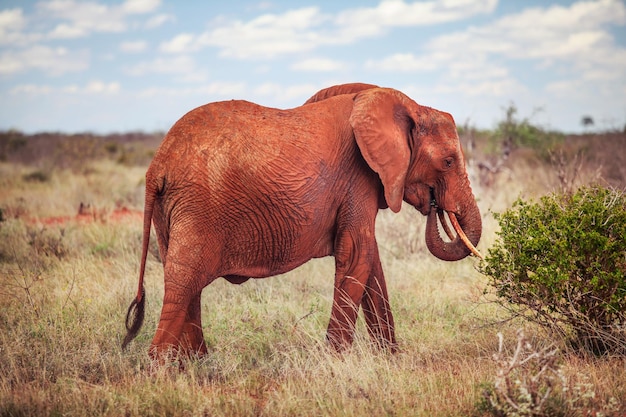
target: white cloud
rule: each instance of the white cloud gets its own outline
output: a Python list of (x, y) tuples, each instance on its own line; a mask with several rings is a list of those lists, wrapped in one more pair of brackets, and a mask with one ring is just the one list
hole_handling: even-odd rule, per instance
[(528, 92), (528, 88), (523, 85), (517, 80), (510, 78), (501, 78), (499, 79), (487, 79), (475, 81), (469, 81), (453, 82), (441, 84), (433, 90), (436, 92), (450, 94), (470, 96), (471, 97), (479, 97), (492, 96), (507, 99), (511, 97), (515, 97)]
[[(538, 68), (558, 66), (563, 73), (582, 78), (598, 78), (597, 68), (603, 68), (603, 73), (611, 79), (623, 79), (623, 75), (626, 71), (626, 63), (623, 58), (626, 54), (626, 49), (616, 44), (608, 29), (609, 25), (624, 25), (626, 21), (626, 4), (618, 0), (601, 0), (596, 2), (578, 2), (569, 7), (553, 6), (545, 9), (537, 8), (528, 9), (518, 14), (510, 15), (480, 29), (471, 29), (461, 36), (465, 39), (455, 41), (468, 53), (484, 53), (494, 57), (497, 53), (503, 57), (518, 60), (532, 60), (538, 63)], [(450, 38), (442, 37), (430, 46), (434, 49), (455, 48)]]
[(117, 82), (113, 82), (107, 83), (100, 81), (92, 81), (86, 85), (83, 91), (88, 94), (117, 94), (120, 90), (120, 84)]
[(54, 48), (41, 45), (37, 45), (18, 51), (5, 51), (0, 56), (0, 74), (10, 74), (31, 69), (36, 69), (45, 71), (51, 75), (60, 75), (67, 72), (73, 72), (85, 70), (89, 65), (89, 53), (86, 51), (70, 51), (65, 48), (61, 47)]
[(63, 21), (56, 26), (48, 35), (52, 38), (62, 38), (84, 36), (92, 32), (123, 32), (126, 28), (126, 24), (124, 20), (124, 15), (119, 7), (112, 7), (91, 1), (81, 2), (73, 0), (51, 0), (51, 1), (39, 3), (37, 5), (43, 13), (52, 18)]
[(126, 0), (121, 7), (124, 12), (128, 14), (142, 14), (151, 12), (158, 8), (161, 4), (161, 0)]
[(14, 47), (23, 45), (38, 41), (42, 37), (37, 34), (28, 34), (23, 32), (23, 30), (27, 24), (27, 20), (23, 13), (22, 9), (17, 8), (0, 10), (0, 45), (8, 45)]
[(588, 81), (599, 80), (621, 80), (626, 86), (626, 48), (600, 48), (590, 53), (587, 62), (579, 63), (580, 67), (583, 68), (582, 73), (583, 78)]
[(504, 80), (513, 80), (508, 67), (494, 60), (490, 60), (487, 56), (483, 55), (466, 56), (459, 54), (456, 60), (453, 59), (444, 64), (446, 77), (447, 79), (456, 80), (477, 81), (486, 80), (495, 81), (504, 85)]
[(206, 72), (197, 68), (194, 58), (188, 55), (180, 55), (178, 56), (158, 57), (150, 61), (141, 62), (133, 66), (126, 68), (126, 73), (133, 76), (142, 76), (148, 74), (167, 74), (176, 76), (176, 81), (193, 82), (202, 82), (206, 80), (207, 76)]
[(148, 45), (146, 41), (139, 40), (137, 41), (125, 41), (121, 43), (119, 47), (122, 52), (129, 53), (138, 53), (142, 52), (146, 50)]
[(346, 68), (348, 66), (343, 62), (334, 60), (326, 58), (311, 58), (303, 60), (294, 63), (291, 67), (291, 69), (299, 71), (318, 72), (323, 72), (340, 71)]
[(167, 14), (159, 14), (154, 16), (153, 16), (146, 21), (145, 26), (148, 29), (153, 29), (163, 25), (164, 24), (169, 21), (175, 21), (176, 19), (173, 15)]
[(395, 54), (378, 61), (368, 61), (365, 67), (381, 71), (398, 73), (405, 72), (411, 72), (415, 73), (428, 72), (442, 74), (442, 80), (430, 90), (435, 93), (454, 94), (472, 96), (487, 96), (508, 97), (513, 94), (519, 94), (528, 91), (521, 83), (512, 77), (506, 67), (487, 61), (484, 55), (465, 56), (457, 51), (436, 52), (418, 56), (411, 54)]
[(9, 92), (12, 95), (44, 95), (49, 94), (53, 91), (52, 87), (44, 85), (26, 84), (20, 84), (12, 88)]
[[(626, 10), (624, 4), (619, 0), (600, 0), (596, 1), (578, 1), (569, 6), (553, 5), (549, 7), (537, 7), (529, 8), (520, 13), (506, 16), (498, 21), (497, 26), (510, 29), (512, 35), (530, 35), (535, 34), (534, 38), (538, 38), (543, 34), (548, 34), (556, 32), (584, 31), (592, 28), (596, 28), (608, 23), (626, 23)], [(535, 30), (539, 28), (539, 33)]]
[(260, 2), (253, 4), (248, 5), (246, 8), (247, 12), (248, 11), (267, 10), (275, 7), (274, 3), (270, 1), (260, 1)]
[(169, 97), (178, 96), (202, 96), (207, 97), (207, 100), (211, 100), (211, 97), (232, 97), (245, 94), (246, 90), (246, 85), (242, 82), (213, 82), (215, 83), (203, 84), (187, 88), (161, 87), (151, 87), (138, 92), (139, 97), (147, 98), (169, 96)]
[(366, 63), (367, 68), (381, 71), (398, 72), (408, 71), (421, 72), (426, 71), (439, 72), (445, 85), (438, 91), (446, 91), (453, 88), (472, 96), (481, 94), (495, 96), (515, 95), (525, 91), (520, 81), (516, 79), (509, 68), (522, 62), (533, 65), (537, 71), (554, 66), (564, 76), (573, 80), (566, 83), (554, 83), (548, 86), (547, 92), (566, 91), (565, 85), (575, 85), (577, 79), (597, 82), (603, 78), (607, 81), (615, 80), (623, 82), (626, 71), (626, 49), (616, 44), (606, 26), (610, 24), (624, 24), (626, 20), (626, 5), (617, 0), (601, 0), (596, 2), (578, 2), (567, 7), (559, 6), (528, 8), (519, 13), (507, 15), (485, 25), (439, 36), (425, 43), (421, 49), (421, 53), (397, 53), (378, 60), (371, 60)]
[(202, 85), (197, 88), (192, 89), (198, 92), (198, 94), (213, 96), (215, 95), (225, 97), (230, 97), (238, 95), (241, 95), (245, 93), (245, 83), (241, 82), (217, 82), (209, 84)]
[(448, 22), (466, 19), (478, 14), (492, 13), (499, 0), (483, 0), (475, 1), (455, 0), (433, 1), (420, 1), (406, 4), (403, 0), (383, 0), (378, 6), (371, 8), (348, 9), (337, 15), (334, 22), (340, 34), (335, 39), (352, 42), (367, 37), (377, 36), (389, 29), (395, 27), (428, 26)]
[(0, 11), (0, 35), (10, 31), (18, 30), (24, 27), (25, 21), (22, 10), (18, 8), (8, 9)]
[(49, 34), (50, 38), (55, 39), (65, 39), (78, 38), (87, 35), (88, 31), (84, 26), (78, 25), (70, 25), (63, 23), (61, 23), (54, 28)]
[[(466, 33), (471, 38), (466, 46), (474, 50), (479, 49), (485, 52), (501, 52), (511, 58), (523, 59), (530, 58), (539, 58), (552, 59), (556, 57), (575, 59), (585, 59), (584, 54), (611, 43), (611, 37), (607, 31), (607, 24), (626, 24), (626, 5), (618, 0), (601, 0), (596, 2), (579, 2), (567, 7), (557, 5), (546, 8), (529, 8), (520, 13), (506, 16), (491, 24), (478, 29), (472, 29)], [(446, 47), (445, 37), (440, 47)], [(495, 48), (492, 41), (497, 40)]]
[[(84, 38), (94, 32), (109, 33), (119, 33), (128, 30), (130, 26), (139, 27), (139, 22), (128, 20), (133, 16), (154, 12), (160, 5), (162, 0), (128, 0), (118, 5), (111, 5), (103, 2), (93, 1), (67, 0), (49, 0), (36, 3), (34, 15), (27, 18), (21, 8), (15, 8), (0, 10), (0, 46), (9, 46), (14, 49), (21, 48), (43, 42), (47, 39), (56, 40)], [(148, 18), (143, 27), (150, 29), (157, 27), (168, 21), (175, 20), (173, 16), (166, 14), (157, 14)]]
[(215, 28), (200, 35), (197, 40), (198, 46), (213, 46), (221, 49), (220, 55), (239, 58), (271, 58), (281, 54), (305, 51), (314, 48), (319, 41), (319, 35), (312, 29), (322, 23), (325, 19), (317, 7), (310, 7), (300, 9), (290, 10), (280, 15), (272, 14), (264, 14), (248, 22), (215, 20), (212, 24)]
[(94, 80), (83, 86), (72, 84), (59, 87), (54, 87), (47, 85), (25, 84), (18, 85), (12, 88), (9, 93), (12, 95), (24, 95), (37, 96), (55, 94), (74, 94), (97, 95), (110, 95), (120, 93), (120, 82), (111, 82), (107, 83), (99, 80)]
[(582, 83), (580, 81), (572, 80), (561, 80), (549, 83), (546, 87), (546, 91), (547, 91), (557, 96), (571, 96), (572, 92), (581, 92), (580, 88), (582, 87)]
[(411, 3), (406, 3), (402, 0), (383, 0), (376, 7), (351, 9), (343, 11), (335, 18), (335, 24), (342, 29), (342, 34), (356, 38), (375, 35), (380, 33), (387, 28), (409, 26), (433, 25), (451, 21), (462, 20), (474, 15), (493, 12), (499, 0), (482, 0), (478, 1), (460, 0), (430, 1), (419, 1)]
[(170, 48), (177, 52), (190, 52), (206, 46), (219, 48), (221, 56), (243, 59), (270, 58), (283, 54), (309, 51), (323, 45), (348, 44), (364, 38), (376, 36), (390, 28), (405, 26), (433, 25), (439, 23), (465, 19), (477, 14), (492, 12), (498, 0), (465, 1), (461, 0), (427, 1), (408, 3), (402, 0), (384, 0), (375, 7), (351, 9), (345, 9), (334, 16), (329, 14), (322, 13), (318, 7), (310, 7), (288, 10), (280, 14), (263, 14), (248, 21), (228, 20), (221, 17), (211, 22), (212, 29), (198, 35), (182, 34), (165, 43), (162, 48)]
[(18, 57), (14, 56), (16, 54), (4, 53), (0, 56), (0, 75), (4, 75), (11, 74), (18, 72), (24, 68), (24, 66)]
[[(117, 33), (125, 31), (129, 28), (128, 16), (139, 14), (145, 14), (156, 10), (160, 5), (160, 0), (127, 0), (120, 5), (113, 6), (93, 1), (63, 0), (51, 0), (36, 4), (42, 14), (50, 18), (61, 21), (48, 33), (51, 39), (64, 39), (82, 37), (86, 36), (93, 32)], [(148, 22), (154, 27), (164, 22), (165, 17), (160, 17), (159, 20), (149, 20)], [(150, 19), (157, 19), (156, 16)]]
[(412, 72), (431, 71), (435, 70), (439, 67), (440, 61), (431, 56), (416, 56), (411, 53), (397, 53), (384, 58), (380, 60), (369, 60), (365, 63), (366, 68), (391, 72)]
[(127, 68), (126, 72), (134, 76), (142, 76), (151, 73), (183, 73), (191, 71), (195, 68), (195, 61), (189, 56), (180, 56), (168, 58), (156, 58), (151, 61), (142, 62)]
[(195, 43), (195, 39), (194, 35), (187, 33), (183, 33), (176, 36), (170, 40), (162, 43), (160, 46), (160, 50), (167, 53), (180, 53), (189, 52), (198, 48)]
[(292, 102), (295, 100), (303, 102), (316, 91), (320, 90), (319, 86), (311, 84), (301, 84), (285, 86), (280, 84), (268, 82), (260, 85), (252, 90), (252, 93), (259, 96), (268, 97), (275, 103), (283, 103)]
[(254, 89), (254, 93), (261, 95), (273, 95), (283, 91), (283, 86), (277, 83), (264, 83)]

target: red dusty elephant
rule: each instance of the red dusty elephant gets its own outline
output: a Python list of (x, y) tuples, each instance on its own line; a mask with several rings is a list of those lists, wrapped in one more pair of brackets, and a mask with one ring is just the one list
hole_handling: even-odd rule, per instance
[[(399, 91), (366, 84), (345, 84), (320, 91), (302, 106), (284, 111), (238, 100), (211, 103), (192, 110), (175, 123), (160, 146), (147, 172), (142, 253), (138, 294), (128, 309), (124, 347), (135, 337), (143, 321), (145, 301), (144, 274), (151, 224), (155, 227), (164, 268), (165, 291), (160, 321), (149, 352), (158, 359), (169, 353), (191, 355), (207, 353), (201, 322), (201, 291), (219, 276), (237, 285), (251, 278), (260, 278), (285, 273), (316, 257), (334, 256), (336, 265), (333, 304), (327, 335), (328, 342), (339, 351), (352, 344), (358, 310), (362, 306), (369, 334), (380, 347), (396, 350), (393, 318), (375, 236), (375, 220), (379, 209), (389, 208), (398, 213), (404, 200), (427, 217), (426, 242), (432, 254), (445, 261), (459, 260), (474, 252), (481, 235), (481, 216), (471, 189), (455, 124), (450, 114), (419, 105)], [(446, 226), (444, 211), (456, 231), (456, 235)], [(438, 217), (449, 238), (440, 237)]]

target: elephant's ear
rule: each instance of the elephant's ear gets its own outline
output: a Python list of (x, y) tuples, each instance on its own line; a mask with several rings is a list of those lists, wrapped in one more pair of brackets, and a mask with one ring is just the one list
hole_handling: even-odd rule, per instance
[(397, 212), (401, 209), (404, 193), (405, 180), (410, 160), (410, 150), (408, 142), (408, 136), (412, 121), (409, 116), (411, 107), (418, 105), (397, 90), (380, 88), (364, 90), (355, 97), (353, 109), (349, 121), (353, 129), (357, 143), (366, 162), (379, 176), (383, 185), (386, 202), (393, 212)]

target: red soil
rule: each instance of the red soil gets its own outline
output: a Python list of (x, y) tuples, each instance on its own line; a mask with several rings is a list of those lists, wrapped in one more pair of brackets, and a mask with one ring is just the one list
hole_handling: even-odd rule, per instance
[(143, 218), (143, 211), (131, 209), (123, 206), (112, 210), (97, 210), (89, 206), (81, 204), (77, 214), (64, 216), (38, 217), (28, 217), (27, 222), (33, 224), (39, 224), (45, 226), (63, 226), (69, 224), (89, 224), (94, 222), (107, 223), (120, 223), (124, 221), (141, 221)]

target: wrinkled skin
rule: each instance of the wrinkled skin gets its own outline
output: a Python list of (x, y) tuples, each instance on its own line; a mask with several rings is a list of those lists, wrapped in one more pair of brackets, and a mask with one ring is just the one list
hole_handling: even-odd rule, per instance
[(419, 105), (399, 91), (363, 84), (346, 84), (322, 90), (297, 109), (279, 110), (237, 100), (207, 104), (187, 113), (168, 132), (146, 174), (146, 193), (142, 260), (138, 295), (129, 308), (125, 346), (136, 335), (142, 323), (145, 298), (143, 280), (151, 222), (155, 227), (164, 268), (165, 291), (160, 321), (149, 351), (153, 357), (161, 358), (168, 352), (190, 355), (207, 353), (201, 325), (201, 290), (220, 276), (237, 285), (251, 278), (262, 278), (285, 273), (316, 257), (334, 256), (336, 264), (333, 304), (326, 337), (338, 352), (352, 343), (358, 309), (362, 306), (369, 334), (380, 347), (396, 350), (393, 318), (375, 236), (375, 221), (378, 210), (388, 208), (398, 213), (404, 200), (427, 217), (426, 241), (432, 253), (443, 260), (461, 260), (471, 252), (457, 239), (442, 239), (437, 224), (437, 213), (453, 213), (470, 241), (476, 246), (481, 236), (481, 219), (465, 169), (465, 163), (453, 119), (449, 114)]

